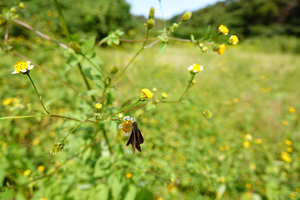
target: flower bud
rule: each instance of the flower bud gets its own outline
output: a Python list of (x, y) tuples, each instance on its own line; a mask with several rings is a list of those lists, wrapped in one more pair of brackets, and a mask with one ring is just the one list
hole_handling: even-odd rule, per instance
[(208, 49), (207, 47), (204, 47), (201, 49), (203, 53), (206, 53)]
[(80, 54), (81, 52), (81, 48), (79, 44), (76, 42), (72, 41), (69, 43), (69, 47), (73, 49), (75, 53)]
[(158, 89), (154, 87), (152, 90), (154, 94), (157, 90)]
[(175, 28), (173, 29), (178, 28), (178, 24), (177, 23), (173, 23), (173, 28)]
[(58, 142), (54, 144), (51, 148), (49, 152), (51, 153), (49, 154), (55, 155), (56, 154), (63, 149), (64, 145), (64, 143), (62, 142)]
[(118, 66), (113, 66), (111, 69), (111, 74), (116, 74), (118, 71)]
[(185, 21), (187, 21), (191, 18), (192, 14), (191, 12), (186, 12), (182, 15), (182, 19), (183, 23)]
[(232, 44), (236, 45), (239, 41), (237, 36), (235, 35), (231, 35), (228, 42), (230, 43), (228, 44)]
[(155, 10), (152, 6), (150, 9), (149, 15), (149, 19), (154, 19)]
[(155, 21), (152, 19), (148, 19), (146, 23), (145, 22), (145, 26), (149, 29), (152, 29), (155, 24)]
[(16, 8), (15, 7), (11, 7), (10, 10), (10, 12), (14, 13), (16, 10)]
[(192, 82), (193, 86), (194, 85), (196, 84), (196, 80), (193, 79)]
[(163, 100), (164, 99), (168, 97), (167, 93), (163, 92), (162, 95)]
[(152, 98), (153, 95), (150, 90), (145, 88), (146, 89), (142, 89), (139, 99), (142, 101), (146, 101), (148, 98)]
[(203, 111), (203, 115), (208, 118), (212, 118), (213, 115), (211, 111), (207, 109), (206, 109)]
[(123, 118), (123, 114), (121, 112), (119, 115), (118, 113), (118, 118), (121, 119)]

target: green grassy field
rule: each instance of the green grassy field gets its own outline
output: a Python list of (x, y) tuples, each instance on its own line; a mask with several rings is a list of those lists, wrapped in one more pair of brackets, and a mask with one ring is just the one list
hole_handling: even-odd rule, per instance
[[(300, 167), (299, 103), (300, 91), (298, 87), (300, 72), (300, 60), (298, 55), (289, 53), (267, 53), (249, 45), (230, 46), (222, 56), (214, 52), (202, 53), (189, 44), (171, 43), (162, 56), (158, 58), (158, 47), (144, 50), (128, 69), (121, 80), (116, 84), (114, 100), (107, 108), (117, 111), (135, 101), (142, 88), (157, 88), (153, 101), (160, 99), (162, 91), (168, 94), (167, 100), (179, 100), (191, 77), (186, 68), (195, 62), (204, 66), (204, 70), (196, 75), (196, 84), (192, 86), (184, 102), (151, 104), (152, 100), (145, 106), (125, 114), (138, 119), (140, 129), (144, 136), (145, 142), (142, 146), (142, 153), (132, 154), (130, 146), (125, 146), (128, 137), (116, 128), (119, 123), (106, 121), (98, 126), (99, 131), (94, 134), (95, 124), (86, 123), (69, 136), (64, 149), (55, 156), (48, 153), (52, 144), (63, 138), (70, 129), (76, 126), (78, 122), (49, 117), (7, 120), (1, 120), (0, 185), (4, 188), (0, 194), (1, 199), (100, 199), (205, 199), (300, 199), (299, 171)], [(1, 116), (31, 115), (44, 113), (42, 108), (27, 77), (22, 75), (11, 75), (14, 63), (22, 58), (12, 54), (3, 54), (1, 67)], [(35, 67), (30, 73), (46, 104), (51, 106), (51, 113), (83, 119), (90, 110), (78, 95), (57, 80)], [(41, 48), (35, 43), (31, 50), (19, 49), (28, 57), (66, 81), (83, 93), (86, 89), (78, 70), (67, 65), (68, 53), (57, 48), (52, 44)], [(103, 69), (109, 69), (115, 65), (122, 69), (141, 46), (123, 44), (119, 47), (96, 48), (103, 62)], [(110, 155), (101, 130), (105, 130), (114, 154)], [(204, 109), (209, 109), (213, 114), (213, 118), (205, 118), (202, 113)], [(92, 87), (96, 89), (97, 85), (92, 83)], [(88, 66), (86, 62), (83, 67)]]

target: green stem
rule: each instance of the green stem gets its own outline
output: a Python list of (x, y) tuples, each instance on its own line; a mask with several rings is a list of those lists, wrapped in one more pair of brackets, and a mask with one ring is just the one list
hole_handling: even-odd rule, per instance
[(108, 148), (110, 152), (111, 156), (112, 154), (112, 148), (110, 144), (109, 140), (106, 133), (105, 129), (103, 129), (103, 134), (105, 139), (108, 146)]
[[(88, 90), (91, 90), (91, 88), (89, 84), (87, 79), (82, 70), (82, 67), (80, 63), (78, 63), (78, 67), (81, 74), (83, 78), (85, 83)], [(96, 100), (94, 96), (91, 96), (92, 100), (92, 101), (96, 102)]]
[(149, 32), (149, 28), (147, 28), (146, 37), (145, 35), (146, 40), (144, 41), (142, 46), (141, 48), (134, 56), (124, 68), (120, 74), (114, 79), (111, 81), (109, 85), (111, 85), (115, 82), (123, 75), (126, 70), (135, 59), (139, 54), (143, 51), (147, 41)]
[(42, 117), (49, 116), (47, 115), (31, 115), (27, 116), (13, 116), (5, 117), (1, 117), (0, 120), (13, 119), (27, 118)]
[(26, 74), (29, 78), (34, 88), (36, 93), (43, 108), (48, 115), (50, 114), (46, 109), (42, 101), (42, 96), (40, 96), (34, 83), (33, 80), (32, 80), (30, 75), (28, 74), (30, 73), (26, 73)]
[(61, 142), (64, 142), (68, 136), (72, 133), (85, 122), (83, 121), (79, 124), (68, 133)]
[(164, 30), (166, 30), (166, 22), (164, 18), (163, 9), (162, 10), (161, 0), (159, 0), (159, 4), (161, 12), (164, 25)]
[(79, 55), (82, 55), (92, 66), (102, 74), (101, 70), (87, 57), (82, 53)]
[(109, 116), (108, 118), (112, 117), (124, 111), (124, 110), (128, 110), (127, 109), (132, 107), (139, 103), (141, 101), (139, 100), (137, 101), (131, 105), (123, 109), (116, 113)]
[(53, 0), (55, 4), (57, 10), (59, 14), (60, 19), (64, 30), (66, 34), (67, 40), (67, 42), (70, 42), (71, 40), (70, 34), (66, 23), (61, 10), (59, 5), (57, 1), (58, 0)]
[(195, 73), (193, 73), (191, 77), (191, 80), (190, 80), (188, 85), (182, 96), (179, 101), (181, 101), (185, 99), (187, 95), (188, 91), (192, 84), (192, 82), (195, 76)]

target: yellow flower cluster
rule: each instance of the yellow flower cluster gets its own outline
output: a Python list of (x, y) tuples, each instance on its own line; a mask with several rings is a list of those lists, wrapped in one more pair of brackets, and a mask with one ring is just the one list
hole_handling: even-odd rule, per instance
[(219, 33), (224, 34), (222, 35), (227, 35), (229, 31), (229, 29), (224, 25), (220, 25), (218, 29)]
[(281, 152), (281, 157), (285, 162), (289, 163), (293, 160), (290, 158), (290, 154), (286, 152), (282, 151), (284, 152)]
[(192, 73), (197, 73), (203, 70), (203, 66), (199, 64), (195, 63), (194, 64), (188, 67), (188, 71), (190, 71)]
[(16, 71), (12, 72), (12, 74), (16, 74), (21, 72), (22, 73), (26, 73), (34, 67), (34, 65), (30, 65), (30, 61), (26, 61), (24, 60), (22, 61), (16, 62), (14, 66), (15, 70)]

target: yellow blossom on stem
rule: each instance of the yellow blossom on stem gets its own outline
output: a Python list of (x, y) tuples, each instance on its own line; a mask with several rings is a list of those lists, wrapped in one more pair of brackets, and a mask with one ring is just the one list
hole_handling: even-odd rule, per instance
[(227, 35), (229, 31), (229, 29), (224, 25), (220, 25), (218, 29), (219, 33), (224, 34), (222, 35)]
[(289, 122), (285, 120), (283, 122), (282, 120), (282, 125), (287, 126), (288, 126)]
[(132, 178), (132, 173), (131, 172), (127, 172), (125, 175), (126, 178), (128, 179)]
[(41, 166), (38, 166), (37, 170), (41, 172), (42, 172), (46, 169), (45, 168), (43, 165), (39, 165)]
[(229, 43), (232, 44), (236, 45), (239, 41), (237, 36), (235, 35), (231, 35), (229, 39)]
[(96, 109), (99, 110), (102, 108), (102, 104), (101, 103), (97, 103), (95, 106)]
[(12, 101), (12, 100), (13, 99), (9, 98), (5, 100), (1, 103), (5, 106), (9, 105)]
[(22, 60), (24, 61), (20, 61), (16, 62), (14, 66), (15, 70), (16, 71), (12, 72), (12, 74), (16, 74), (21, 72), (22, 73), (28, 73), (34, 66), (35, 65), (30, 65), (30, 61), (28, 61)]
[(285, 162), (289, 163), (293, 160), (289, 157), (291, 156), (286, 152), (281, 152), (281, 157)]
[(171, 182), (167, 187), (168, 190), (171, 190), (174, 186), (173, 182), (172, 184)]
[(148, 98), (152, 98), (153, 95), (151, 91), (150, 90), (145, 88), (146, 89), (142, 89), (141, 92), (140, 96), (140, 100), (143, 101), (147, 100)]
[(224, 53), (226, 48), (224, 44), (223, 44), (219, 46), (218, 49), (218, 54), (221, 55)]
[(285, 140), (285, 144), (289, 146), (293, 145), (292, 144), (292, 141), (288, 140)]
[(131, 120), (129, 116), (126, 116), (122, 119), (125, 121), (121, 124), (119, 124), (118, 128), (123, 130), (124, 131), (124, 135), (127, 136), (128, 136), (131, 130), (132, 126), (135, 121), (135, 118), (133, 117), (132, 116)]
[(250, 144), (248, 141), (244, 141), (243, 144), (244, 147), (247, 148), (251, 145)]
[(23, 174), (25, 174), (23, 175), (27, 177), (31, 174), (31, 170), (27, 169), (28, 170), (25, 170)]
[(203, 70), (203, 66), (199, 64), (195, 63), (194, 64), (188, 67), (188, 71), (190, 71), (192, 73), (197, 73)]
[(296, 112), (295, 108), (291, 107), (288, 107), (288, 111), (292, 114), (296, 113)]
[(168, 94), (164, 92), (162, 94), (162, 98), (167, 98), (168, 96)]

